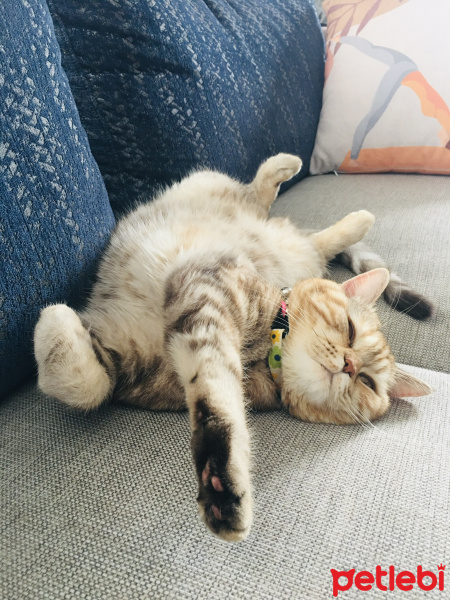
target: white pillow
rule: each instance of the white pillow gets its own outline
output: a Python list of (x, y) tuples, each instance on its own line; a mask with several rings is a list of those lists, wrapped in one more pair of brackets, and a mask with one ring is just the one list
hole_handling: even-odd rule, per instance
[(327, 51), (323, 105), (310, 170), (313, 175), (331, 171), (346, 172), (379, 172), (388, 171), (450, 174), (450, 0), (325, 0), (323, 4), (328, 20), (326, 45)]

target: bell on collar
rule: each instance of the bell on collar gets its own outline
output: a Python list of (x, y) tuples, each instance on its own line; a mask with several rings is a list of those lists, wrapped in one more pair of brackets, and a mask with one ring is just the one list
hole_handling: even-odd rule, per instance
[(284, 301), (287, 305), (289, 301), (289, 297), (291, 290), (292, 292), (292, 288), (288, 287), (284, 287), (282, 288), (281, 289), (281, 293)]

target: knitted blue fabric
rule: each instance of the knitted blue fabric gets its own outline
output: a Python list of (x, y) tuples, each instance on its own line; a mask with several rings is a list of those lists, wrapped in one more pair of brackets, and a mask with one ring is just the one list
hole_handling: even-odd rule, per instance
[(252, 179), (260, 163), (269, 156), (281, 152), (299, 154), (305, 165), (292, 184), (307, 173), (321, 107), (324, 66), (324, 42), (312, 0), (122, 0), (115, 2), (100, 0), (48, 0), (63, 55), (63, 61), (92, 150), (102, 172), (113, 208), (119, 212), (136, 201), (150, 198), (158, 188), (182, 177), (195, 168), (204, 166), (221, 170), (244, 181)]
[(62, 301), (74, 303), (80, 300), (102, 249), (114, 224), (114, 219), (103, 182), (88, 145), (60, 60), (60, 52), (54, 33), (51, 18), (44, 0), (3, 0), (0, 4), (1, 41), (0, 46), (0, 292), (0, 397), (5, 395), (34, 371), (32, 348), (33, 331), (40, 309), (47, 304)]

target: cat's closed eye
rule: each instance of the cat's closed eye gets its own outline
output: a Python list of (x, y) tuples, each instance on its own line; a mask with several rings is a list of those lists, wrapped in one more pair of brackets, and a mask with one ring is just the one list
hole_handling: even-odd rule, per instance
[(375, 384), (372, 378), (368, 375), (364, 373), (360, 373), (359, 375), (359, 379), (363, 382), (362, 383), (371, 389), (375, 391)]
[(355, 337), (355, 328), (350, 318), (348, 318), (348, 322), (349, 340), (349, 347), (352, 347)]

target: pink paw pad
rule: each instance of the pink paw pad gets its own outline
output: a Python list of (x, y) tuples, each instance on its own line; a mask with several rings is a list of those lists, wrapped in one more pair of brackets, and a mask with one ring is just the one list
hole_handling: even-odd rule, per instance
[(215, 491), (219, 492), (223, 492), (224, 490), (223, 484), (218, 476), (214, 475), (211, 478), (211, 470), (209, 460), (203, 469), (201, 477), (203, 485), (206, 487), (210, 479), (211, 484)]
[(211, 479), (212, 487), (213, 485), (214, 490), (219, 492), (223, 492), (224, 490), (222, 483), (219, 478), (220, 477), (214, 476)]
[(223, 520), (221, 512), (219, 508), (213, 504), (211, 507), (212, 512), (214, 516), (217, 520)]
[(204, 469), (202, 473), (202, 481), (203, 485), (207, 485), (210, 474), (210, 467), (209, 462), (207, 462)]

